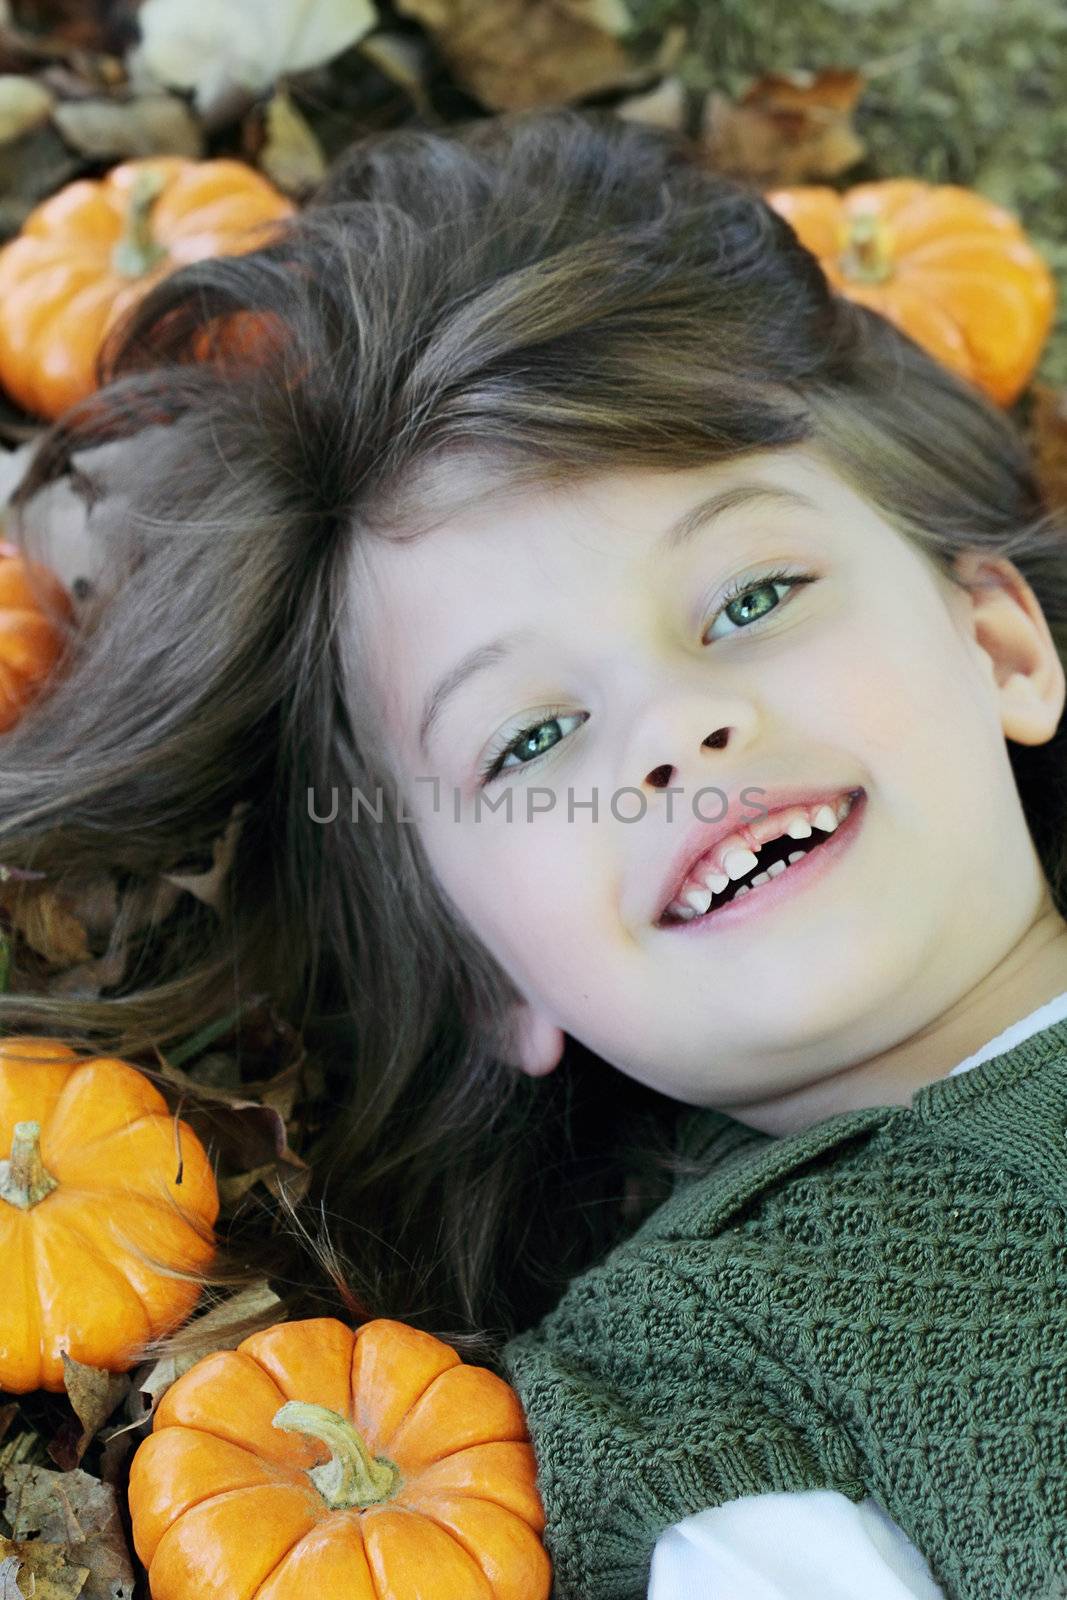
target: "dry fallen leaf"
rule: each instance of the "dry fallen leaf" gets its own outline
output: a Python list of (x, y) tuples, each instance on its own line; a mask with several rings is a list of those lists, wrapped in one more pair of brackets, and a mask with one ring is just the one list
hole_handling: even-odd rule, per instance
[(680, 132), (684, 127), (686, 110), (686, 88), (678, 76), (669, 76), (656, 86), (646, 92), (626, 97), (614, 107), (615, 114), (626, 120), (631, 120)]
[(7, 912), (11, 923), (30, 947), (54, 967), (66, 968), (91, 959), (91, 952), (84, 926), (48, 884), (15, 883), (0, 884), (0, 904)]
[(138, 158), (161, 154), (198, 159), (204, 152), (203, 132), (184, 101), (175, 95), (162, 93), (144, 96), (125, 102), (112, 99), (89, 99), (67, 102), (56, 107), (53, 119), (66, 141), (80, 154), (96, 159)]
[(499, 0), (488, 6), (481, 0), (396, 0), (396, 10), (421, 22), (434, 37), (442, 56), (461, 85), (492, 110), (515, 110), (575, 100), (607, 90), (640, 84), (672, 66), (684, 47), (685, 29), (670, 28), (651, 59), (637, 60), (620, 38), (631, 30), (634, 22), (623, 0)]
[(18, 1467), (5, 1472), (2, 1483), (6, 1494), (6, 1515), (15, 1540), (39, 1539), (44, 1546), (62, 1549), (76, 1570), (87, 1568), (80, 1600), (127, 1600), (133, 1593), (134, 1572), (113, 1488), (82, 1471), (55, 1472), (35, 1467)]
[(185, 1334), (197, 1342), (197, 1350), (187, 1352), (178, 1351), (138, 1370), (127, 1409), (138, 1426), (151, 1415), (166, 1390), (199, 1360), (205, 1349), (233, 1349), (252, 1333), (284, 1318), (281, 1299), (264, 1283), (259, 1283), (232, 1295), (186, 1325)]
[(866, 83), (860, 72), (832, 68), (816, 72), (768, 73), (753, 83), (737, 103), (717, 91), (710, 94), (705, 109), (702, 140), (711, 164), (724, 173), (749, 178), (767, 186), (795, 184), (835, 177), (856, 163), (865, 153), (865, 147), (849, 121)]
[(66, 1547), (36, 1541), (25, 1542), (11, 1541), (0, 1537), (0, 1581), (4, 1586), (0, 1591), (2, 1597), (6, 1591), (16, 1600), (77, 1600), (83, 1593), (89, 1571), (87, 1567), (70, 1564)]
[(55, 99), (48, 89), (30, 77), (17, 74), (2, 74), (0, 78), (0, 144), (8, 143), (47, 121), (52, 112)]
[(78, 1465), (90, 1443), (129, 1391), (130, 1379), (124, 1374), (116, 1374), (75, 1361), (64, 1351), (62, 1355), (64, 1371), (64, 1383), (71, 1406), (81, 1427), (64, 1427), (49, 1446), (49, 1454), (65, 1472)]
[(142, 42), (137, 56), (160, 83), (194, 92), (195, 103), (202, 112), (225, 98), (234, 87), (254, 96), (273, 86), (284, 75), (303, 71), (329, 61), (362, 38), (379, 20), (372, 0), (231, 0), (213, 6), (190, 4), (190, 0), (145, 0), (138, 14)]
[(181, 891), (187, 892), (215, 910), (220, 910), (222, 889), (231, 866), (245, 815), (249, 808), (249, 802), (241, 801), (234, 804), (224, 833), (212, 843), (213, 866), (204, 873), (188, 875), (162, 874), (163, 882)]
[(432, 116), (426, 85), (431, 69), (431, 45), (424, 34), (415, 35), (387, 30), (376, 30), (360, 42), (359, 50), (383, 75), (409, 95), (419, 115), (428, 118)]
[(258, 164), (270, 179), (286, 194), (299, 198), (307, 195), (321, 183), (326, 174), (327, 164), (322, 148), (314, 132), (286, 92), (277, 91), (267, 104), (264, 114), (264, 141), (258, 156)]

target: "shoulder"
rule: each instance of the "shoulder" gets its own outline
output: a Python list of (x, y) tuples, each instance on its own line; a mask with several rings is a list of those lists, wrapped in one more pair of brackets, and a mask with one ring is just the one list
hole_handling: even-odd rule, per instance
[(876, 1106), (827, 1118), (793, 1135), (777, 1138), (754, 1131), (717, 1111), (699, 1111), (679, 1124), (678, 1153), (690, 1157), (699, 1170), (678, 1182), (671, 1196), (647, 1218), (627, 1244), (697, 1235), (705, 1240), (727, 1229), (735, 1215), (800, 1174), (817, 1174), (831, 1187), (839, 1170), (854, 1163), (858, 1152), (874, 1136), (908, 1118), (906, 1107)]

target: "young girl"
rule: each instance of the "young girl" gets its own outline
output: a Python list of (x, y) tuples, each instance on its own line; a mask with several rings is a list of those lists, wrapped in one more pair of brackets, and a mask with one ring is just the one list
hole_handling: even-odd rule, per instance
[[(45, 439), (23, 498), (100, 442), (129, 438), (147, 467), (103, 562), (64, 676), (5, 743), (1, 858), (71, 879), (108, 863), (130, 897), (211, 844), (239, 802), (247, 806), (221, 915), (186, 907), (153, 930), (137, 968), (100, 1001), (7, 995), (0, 1020), (127, 1053), (172, 1042), (266, 990), (328, 1064), (336, 1115), (314, 1170), (363, 1309), (425, 1325), (518, 1386), (536, 1449), (558, 1600), (890, 1596), (1036, 1600), (1067, 1579), (1067, 762), (1061, 730), (1067, 639), (1067, 529), (1042, 505), (1022, 443), (1005, 416), (874, 314), (831, 296), (816, 262), (756, 193), (708, 172), (685, 140), (588, 111), (490, 118), (446, 134), (407, 130), (358, 143), (308, 212), (256, 255), (196, 265), (157, 288), (111, 361), (111, 385)], [(293, 1283), (274, 1240), (269, 1270)], [(89, 485), (102, 519), (109, 485)]]

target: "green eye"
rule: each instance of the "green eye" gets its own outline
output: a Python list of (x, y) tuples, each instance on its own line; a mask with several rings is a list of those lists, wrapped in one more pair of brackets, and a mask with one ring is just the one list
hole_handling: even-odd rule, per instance
[[(726, 593), (712, 620), (713, 626), (723, 617), (733, 625), (731, 632), (753, 626), (782, 605), (782, 601), (776, 592), (783, 588), (787, 594), (797, 587), (816, 581), (815, 575), (785, 570), (778, 570), (759, 577), (745, 576), (735, 582)], [(707, 635), (712, 638), (727, 636), (721, 633)]]
[[(562, 741), (566, 734), (562, 733), (546, 741), (542, 736), (545, 730), (559, 730), (565, 722), (580, 725), (587, 717), (587, 713), (575, 714), (568, 716), (552, 711), (540, 721), (520, 730), (495, 754), (490, 756), (486, 764), (480, 771), (480, 780), (483, 784), (489, 782), (504, 768), (508, 756), (514, 754), (518, 758), (511, 768), (530, 764)], [(528, 754), (523, 753), (530, 746)]]

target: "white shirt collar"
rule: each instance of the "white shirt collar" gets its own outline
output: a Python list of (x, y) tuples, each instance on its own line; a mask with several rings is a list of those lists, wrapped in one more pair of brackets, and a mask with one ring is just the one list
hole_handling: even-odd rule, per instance
[(1027, 1038), (1067, 1016), (1067, 989), (1065, 991), (1010, 1026), (976, 1052), (958, 1064), (948, 1075), (956, 1075), (972, 1068), (996, 1055), (1002, 1054)]

